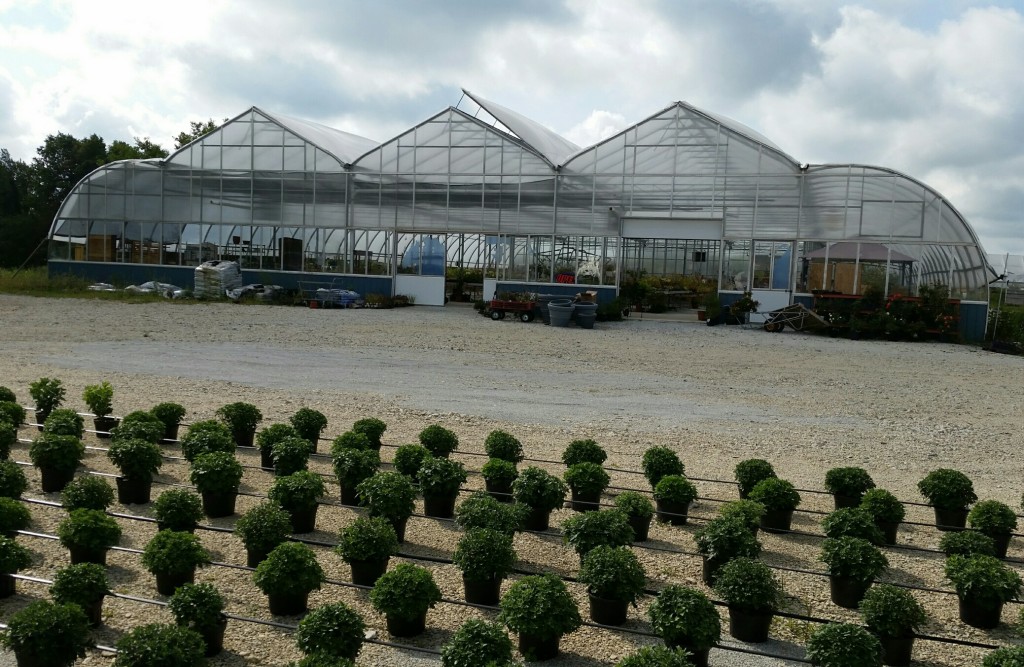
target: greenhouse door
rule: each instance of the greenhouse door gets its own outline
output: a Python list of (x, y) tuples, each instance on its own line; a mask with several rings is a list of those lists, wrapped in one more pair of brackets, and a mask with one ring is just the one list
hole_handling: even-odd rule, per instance
[(446, 258), (445, 235), (398, 234), (397, 239), (397, 255), (399, 259), (395, 281), (395, 294), (412, 297), (417, 305), (445, 305), (445, 272)]
[(759, 302), (758, 313), (751, 313), (750, 322), (760, 323), (765, 320), (765, 313), (790, 305), (792, 290), (792, 242), (768, 241), (755, 241), (752, 260), (751, 289), (753, 299)]

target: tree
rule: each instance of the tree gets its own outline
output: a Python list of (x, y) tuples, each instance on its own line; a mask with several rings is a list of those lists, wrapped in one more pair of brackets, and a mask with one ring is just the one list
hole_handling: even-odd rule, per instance
[(141, 159), (162, 158), (167, 157), (168, 152), (158, 145), (149, 140), (149, 138), (141, 138), (135, 137), (133, 146), (122, 140), (116, 140), (112, 142), (107, 152), (106, 162), (112, 162), (131, 159)]
[[(176, 149), (188, 144), (218, 129), (219, 125), (212, 118), (205, 122), (193, 121), (190, 122), (190, 130), (179, 134), (174, 139)], [(228, 118), (221, 122), (227, 122)]]

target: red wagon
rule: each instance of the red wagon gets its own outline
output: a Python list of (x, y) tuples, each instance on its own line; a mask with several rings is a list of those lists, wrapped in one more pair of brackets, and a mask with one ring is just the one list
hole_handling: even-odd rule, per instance
[(532, 322), (535, 318), (536, 301), (517, 301), (493, 299), (489, 303), (490, 316), (492, 320), (503, 320), (508, 313), (513, 313), (521, 322)]

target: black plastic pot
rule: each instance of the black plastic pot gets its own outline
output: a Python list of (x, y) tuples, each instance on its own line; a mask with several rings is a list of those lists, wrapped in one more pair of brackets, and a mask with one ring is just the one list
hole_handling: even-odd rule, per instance
[(751, 643), (762, 643), (767, 641), (770, 627), (774, 614), (770, 612), (752, 612), (741, 610), (729, 605), (729, 632), (732, 637), (740, 641)]
[(424, 512), (425, 516), (437, 518), (451, 518), (454, 514), (454, 509), (457, 497), (457, 492), (449, 496), (424, 495)]
[(760, 527), (767, 532), (775, 533), (786, 532), (790, 530), (793, 514), (793, 510), (783, 511), (785, 510), (767, 510), (760, 521)]
[(93, 422), (97, 437), (105, 439), (112, 437), (110, 432), (121, 422), (119, 418), (108, 416), (103, 416), (101, 417), (94, 417)]
[(600, 491), (593, 493), (579, 493), (574, 490), (571, 493), (571, 509), (577, 512), (583, 512), (596, 511), (600, 509), (599, 503), (601, 494)]
[(518, 647), (521, 654), (530, 662), (543, 661), (553, 659), (559, 655), (559, 648), (561, 635), (557, 635), (552, 638), (541, 638), (531, 635), (520, 633), (518, 641)]
[(964, 508), (958, 509), (946, 509), (934, 507), (935, 520), (936, 526), (940, 531), (948, 531), (962, 529), (966, 526), (966, 522), (968, 514), (968, 509)]
[(1003, 534), (989, 534), (989, 537), (993, 540), (996, 557), (1002, 559), (1006, 558), (1008, 547), (1012, 536), (1010, 532)]
[(852, 496), (833, 494), (834, 504), (835, 509), (852, 508), (859, 507), (861, 500), (861, 496)]
[(376, 560), (358, 560), (350, 561), (349, 564), (351, 569), (352, 583), (364, 586), (373, 586), (380, 577), (386, 572), (389, 561), (389, 557)]
[(50, 411), (35, 410), (35, 420), (38, 425), (38, 430), (43, 432), (44, 428), (43, 425), (46, 419), (49, 415)]
[(99, 599), (83, 607), (89, 621), (91, 627), (95, 628), (100, 626), (102, 623), (102, 609), (104, 597), (100, 597)]
[(625, 600), (610, 600), (589, 595), (590, 617), (593, 622), (603, 625), (614, 626), (619, 626), (625, 623), (627, 617), (627, 613), (629, 602)]
[(276, 616), (291, 616), (304, 613), (308, 608), (308, 592), (300, 594), (268, 594), (268, 601), (270, 613)]
[(412, 637), (423, 633), (425, 629), (426, 611), (422, 615), (413, 619), (401, 618), (397, 618), (391, 615), (386, 615), (386, 623), (389, 633), (395, 637)]
[(318, 452), (318, 443), (322, 430), (311, 431), (307, 430), (296, 429), (298, 432), (299, 436), (311, 443), (313, 446), (313, 453)]
[(168, 596), (173, 595), (176, 589), (187, 583), (194, 583), (195, 568), (185, 573), (175, 573), (171, 574), (165, 573), (155, 573), (157, 591), (162, 595)]
[(485, 478), (485, 487), (487, 492), (494, 498), (500, 502), (506, 503), (510, 503), (513, 501), (512, 494), (512, 489), (510, 484), (495, 484)]
[(16, 580), (12, 577), (10, 573), (0, 573), (0, 599), (7, 598), (13, 595), (16, 589), (15, 584)]
[(257, 567), (269, 555), (269, 551), (247, 549), (247, 566), (253, 568)]
[(673, 649), (679, 647), (683, 648), (691, 653), (690, 661), (693, 663), (694, 667), (709, 667), (708, 663), (710, 648), (697, 649), (685, 643), (679, 642), (671, 642), (665, 639), (665, 644), (668, 648)]
[(237, 492), (224, 493), (218, 492), (203, 492), (201, 495), (204, 512), (208, 518), (217, 518), (230, 516), (235, 513), (235, 503), (237, 496)]
[(52, 667), (52, 664), (44, 658), (40, 656), (31, 648), (25, 648), (23, 649), (15, 649), (14, 651), (17, 667)]
[(878, 637), (882, 647), (882, 658), (883, 664), (892, 667), (908, 667), (911, 662), (914, 635), (904, 637)]
[(289, 510), (293, 533), (299, 534), (312, 532), (315, 528), (317, 511), (320, 504), (316, 503), (310, 508), (304, 508)]
[(549, 528), (550, 510), (535, 509), (531, 507), (524, 517), (523, 526), (524, 530), (537, 531), (545, 531)]
[(359, 505), (359, 499), (355, 484), (348, 485), (343, 484), (341, 485), (340, 496), (341, 504), (343, 505), (355, 507)]
[(145, 504), (150, 502), (152, 479), (134, 479), (118, 476), (115, 481), (116, 481), (118, 500), (121, 504)]
[(872, 580), (865, 582), (861, 580), (829, 575), (831, 600), (839, 606), (850, 609), (856, 609), (866, 593), (872, 584)]
[(649, 530), (653, 516), (640, 517), (629, 515), (628, 522), (634, 532), (634, 542), (643, 542), (648, 540), (649, 534)]
[(222, 615), (219, 623), (211, 628), (205, 628), (199, 631), (206, 645), (206, 649), (204, 653), (205, 657), (212, 657), (223, 651), (225, 633), (228, 621), (227, 617)]
[(42, 491), (47, 493), (60, 492), (74, 479), (75, 470), (66, 470), (47, 467), (39, 467)]
[(107, 549), (98, 550), (74, 546), (68, 547), (71, 564), (89, 563), (93, 563), (106, 566), (107, 556)]
[(252, 448), (254, 444), (255, 429), (242, 431), (233, 431), (233, 437), (237, 447), (248, 448)]
[(705, 556), (702, 559), (702, 580), (708, 587), (713, 587), (717, 578), (718, 570), (728, 561), (720, 559), (710, 559)]
[(267, 448), (260, 450), (260, 463), (261, 469), (268, 471), (274, 470), (274, 466), (271, 449)]
[(176, 441), (178, 437), (179, 424), (177, 423), (171, 425), (165, 425), (165, 431), (163, 437), (163, 442)]
[(882, 531), (884, 544), (889, 545), (895, 545), (896, 543), (899, 526), (899, 522), (894, 522), (876, 521), (877, 527)]
[(973, 599), (965, 599), (961, 598), (959, 601), (959, 612), (960, 620), (966, 624), (979, 629), (991, 629), (995, 628), (999, 625), (1003, 606), (1002, 602), (997, 603), (994, 607), (990, 605), (986, 606), (980, 605)]
[(503, 578), (496, 577), (483, 581), (472, 581), (463, 576), (464, 589), (466, 602), (475, 604), (488, 605), (493, 606), (498, 604), (500, 597), (500, 589)]
[(687, 524), (689, 503), (683, 503), (672, 501), (656, 499), (656, 516), (659, 521), (678, 526)]

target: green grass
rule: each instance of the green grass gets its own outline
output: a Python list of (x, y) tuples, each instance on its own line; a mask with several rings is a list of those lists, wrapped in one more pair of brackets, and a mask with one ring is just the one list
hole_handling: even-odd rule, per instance
[(11, 269), (0, 269), (0, 293), (42, 297), (57, 297), (84, 298), (132, 303), (141, 303), (167, 300), (159, 295), (129, 294), (120, 289), (113, 292), (104, 292), (90, 291), (86, 288), (93, 282), (80, 277), (65, 275), (49, 277), (47, 268), (43, 266), (24, 269), (17, 273)]

